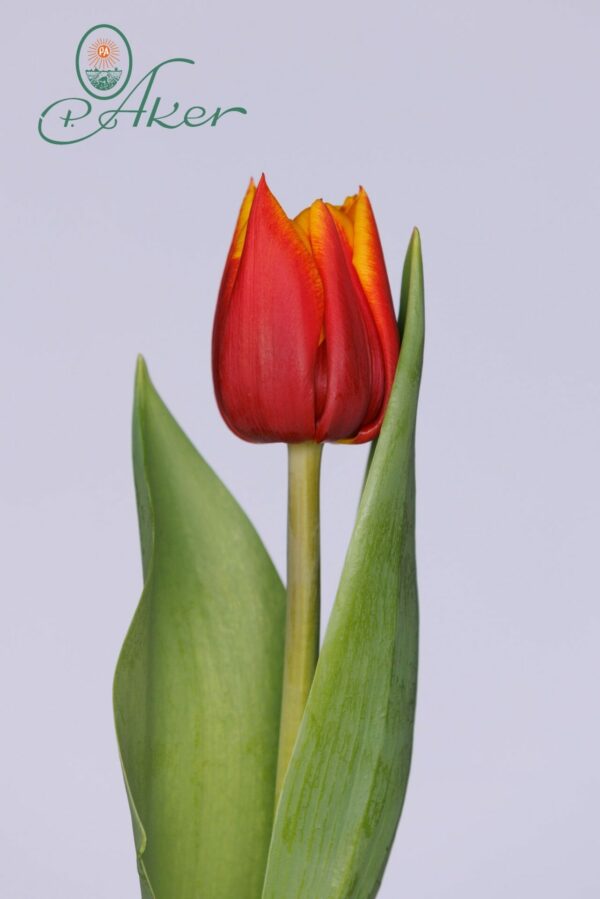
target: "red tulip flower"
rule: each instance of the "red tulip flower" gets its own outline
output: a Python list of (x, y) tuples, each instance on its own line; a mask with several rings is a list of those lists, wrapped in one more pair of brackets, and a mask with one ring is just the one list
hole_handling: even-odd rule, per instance
[(391, 294), (378, 232), (368, 196), (362, 188), (338, 207), (319, 200), (290, 220), (270, 190), (263, 175), (257, 187), (251, 182), (242, 204), (221, 283), (213, 332), (213, 376), (218, 405), (227, 424), (239, 437), (253, 442), (368, 441), (378, 435), (397, 366), (399, 342)]

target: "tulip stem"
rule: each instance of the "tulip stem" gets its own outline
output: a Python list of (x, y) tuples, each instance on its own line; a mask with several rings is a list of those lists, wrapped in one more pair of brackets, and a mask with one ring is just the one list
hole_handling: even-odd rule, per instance
[(319, 649), (320, 607), (320, 555), (319, 488), (322, 445), (311, 442), (288, 445), (288, 523), (287, 546), (287, 614), (282, 701), (276, 795), (278, 801), (314, 675)]

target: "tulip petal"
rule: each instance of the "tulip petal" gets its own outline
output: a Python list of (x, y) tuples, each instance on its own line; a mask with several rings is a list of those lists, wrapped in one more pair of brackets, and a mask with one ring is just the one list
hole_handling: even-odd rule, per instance
[[(319, 361), (321, 370), (317, 372), (317, 406), (322, 412), (317, 422), (316, 441), (343, 439), (355, 434), (365, 420), (372, 395), (372, 355), (379, 356), (378, 346), (374, 354), (370, 344), (368, 330), (369, 312), (363, 305), (362, 290), (353, 270), (351, 261), (343, 246), (341, 234), (330, 211), (322, 200), (316, 200), (310, 211), (310, 237), (313, 254), (322, 279), (325, 293), (324, 323), (325, 339)], [(376, 332), (371, 334), (372, 339), (377, 340)], [(326, 374), (323, 378), (322, 367)]]
[(219, 341), (223, 318), (228, 307), (232, 287), (236, 277), (245, 240), (249, 216), (256, 192), (256, 187), (252, 178), (251, 179), (240, 208), (232, 240), (228, 254), (220, 286), (213, 330), (213, 341)]
[[(385, 357), (388, 363), (386, 367), (390, 380), (394, 378), (398, 352), (397, 328), (390, 328), (390, 322), (395, 321), (393, 302), (379, 235), (373, 211), (366, 191), (361, 187), (357, 196), (346, 199), (342, 211), (346, 210), (353, 223), (354, 229), (353, 252), (353, 262), (370, 305), (382, 342)], [(394, 334), (395, 340), (391, 339)]]
[(377, 227), (367, 192), (361, 187), (357, 196), (347, 198), (342, 209), (352, 220), (354, 228), (354, 237), (352, 261), (364, 290), (378, 333), (382, 349), (386, 388), (384, 401), (375, 420), (367, 424), (358, 434), (355, 443), (369, 440), (378, 433), (387, 400), (394, 378), (398, 359), (399, 341), (388, 277)]
[[(381, 342), (372, 313), (371, 308), (352, 262), (352, 250), (351, 245), (346, 238), (353, 229), (353, 225), (347, 214), (339, 207), (332, 207), (328, 206), (336, 222), (347, 259), (356, 294), (360, 296), (361, 309), (371, 351), (371, 391), (369, 405), (366, 411), (362, 427), (354, 437), (346, 437), (342, 442), (361, 443), (370, 440), (378, 434), (388, 395)], [(347, 202), (354, 198), (348, 198)]]
[(310, 207), (307, 207), (300, 212), (292, 221), (293, 224), (304, 243), (310, 251)]
[(222, 414), (230, 428), (240, 437), (255, 442), (297, 442), (315, 438), (315, 366), (323, 313), (323, 289), (317, 268), (304, 241), (269, 189), (263, 176), (259, 182), (250, 212), (238, 270), (228, 299), (223, 298), (225, 307), (213, 341), (213, 370), (217, 400)]
[[(354, 238), (354, 226), (351, 218), (343, 206), (338, 206), (327, 203), (327, 207), (335, 220), (337, 225), (340, 226), (343, 231), (349, 245), (351, 247), (353, 246)], [(354, 198), (347, 198), (346, 203), (347, 203)]]

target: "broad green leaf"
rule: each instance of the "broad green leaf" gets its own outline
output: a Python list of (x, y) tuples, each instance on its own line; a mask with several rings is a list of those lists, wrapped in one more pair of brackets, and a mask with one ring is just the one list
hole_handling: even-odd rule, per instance
[(260, 896), (272, 823), (280, 706), (286, 592), (259, 538), (243, 511), (185, 436), (154, 389), (141, 359), (136, 374), (133, 432), (134, 466), (145, 582), (143, 593), (118, 661), (114, 687), (116, 729), (132, 816), (142, 891), (146, 899), (256, 899)]
[(357, 520), (315, 676), (277, 810), (262, 899), (372, 899), (377, 893), (403, 805), (411, 758), (417, 674), (418, 616), (415, 551), (414, 435), (422, 360), (424, 325), (422, 267), (419, 236), (415, 230), (410, 244), (403, 276), (400, 324), (404, 339), (392, 394), (360, 503)]

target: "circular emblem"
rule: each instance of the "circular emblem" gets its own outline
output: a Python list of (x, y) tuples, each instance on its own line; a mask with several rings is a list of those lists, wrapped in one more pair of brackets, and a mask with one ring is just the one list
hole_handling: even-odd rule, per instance
[(132, 66), (132, 55), (129, 43), (122, 31), (111, 25), (96, 25), (84, 34), (77, 48), (76, 61), (76, 69), (78, 78), (85, 91), (96, 99), (110, 99), (120, 93), (126, 86), (130, 78)]

